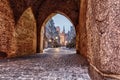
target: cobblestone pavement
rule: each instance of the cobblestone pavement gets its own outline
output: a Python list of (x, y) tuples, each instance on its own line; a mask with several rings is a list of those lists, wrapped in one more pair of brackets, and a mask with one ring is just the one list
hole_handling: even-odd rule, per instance
[(40, 54), (33, 55), (25, 57), (21, 57), (12, 59), (8, 59), (2, 60), (0, 62), (0, 80), (90, 80), (90, 78), (88, 74), (88, 69), (86, 60), (84, 58), (77, 54), (75, 54), (75, 50), (71, 50), (64, 48), (57, 48), (53, 49), (48, 49), (44, 50), (44, 53)]

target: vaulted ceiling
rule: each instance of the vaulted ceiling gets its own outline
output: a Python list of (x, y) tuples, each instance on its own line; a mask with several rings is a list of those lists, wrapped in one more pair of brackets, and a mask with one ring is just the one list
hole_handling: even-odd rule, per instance
[(56, 11), (60, 11), (64, 13), (70, 17), (73, 22), (73, 23), (77, 24), (78, 17), (79, 13), (79, 5), (80, 1), (78, 0), (8, 0), (10, 1), (10, 5), (13, 11), (14, 15), (15, 22), (16, 22), (18, 21), (20, 17), (23, 13), (28, 7), (31, 7), (34, 15), (37, 21), (38, 19), (39, 21), (38, 17), (39, 19), (39, 16), (43, 16), (43, 20), (52, 13)]

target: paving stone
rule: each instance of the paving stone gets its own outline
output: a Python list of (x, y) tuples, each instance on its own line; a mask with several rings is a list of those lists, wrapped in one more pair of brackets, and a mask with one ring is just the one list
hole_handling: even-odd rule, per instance
[[(21, 57), (12, 59), (5, 59), (4, 61), (0, 61), (0, 80), (91, 80), (88, 73), (88, 65), (86, 61), (86, 60), (79, 55), (73, 53), (76, 53), (74, 52), (75, 50), (64, 49), (64, 51), (62, 48), (58, 48), (60, 49), (60, 52), (58, 53), (55, 52), (55, 49), (49, 49), (44, 51), (44, 54), (38, 54), (25, 57)], [(55, 56), (56, 55), (58, 56)], [(82, 66), (83, 65), (85, 66)]]

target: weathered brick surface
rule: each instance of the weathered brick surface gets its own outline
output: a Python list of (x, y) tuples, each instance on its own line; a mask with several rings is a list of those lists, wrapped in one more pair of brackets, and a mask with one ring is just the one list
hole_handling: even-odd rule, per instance
[[(77, 45), (77, 48), (79, 52), (81, 52), (82, 54), (88, 55), (91, 64), (92, 63), (94, 66), (96, 66), (100, 71), (102, 71), (103, 73), (120, 74), (120, 65), (119, 62), (120, 62), (120, 1), (119, 0), (88, 0), (88, 5), (87, 2), (85, 2), (85, 4), (87, 4), (85, 7), (84, 4), (83, 4), (83, 7), (81, 3), (81, 9), (79, 9), (79, 0), (51, 0), (50, 2), (49, 0), (0, 0), (0, 52), (4, 52), (8, 54), (8, 57), (11, 57), (11, 56), (21, 56), (21, 55), (27, 55), (27, 54), (35, 53), (36, 52), (36, 41), (37, 41), (37, 50), (39, 52), (40, 50), (40, 38), (41, 38), (40, 32), (41, 32), (42, 26), (47, 17), (53, 13), (61, 12), (67, 15), (71, 20), (76, 27), (77, 30), (77, 40), (79, 45)], [(86, 12), (87, 11), (87, 21), (86, 21), (86, 15), (85, 14)], [(84, 0), (83, 3), (84, 3), (84, 1), (87, 1), (87, 0)], [(29, 8), (27, 7), (31, 7), (32, 9)], [(85, 8), (87, 6), (87, 10)], [(80, 12), (78, 11), (81, 10)], [(10, 4), (9, 3), (10, 2)], [(15, 24), (16, 23), (16, 25)], [(37, 37), (36, 36), (37, 35)], [(16, 54), (15, 53), (16, 52)]]
[(58, 1), (54, 0), (50, 1), (47, 0), (45, 1), (44, 2), (39, 9), (38, 24), (38, 32), (37, 30), (38, 36), (38, 41), (37, 39), (38, 42), (37, 47), (38, 45), (38, 50), (36, 51), (41, 51), (39, 50), (40, 48), (39, 47), (41, 43), (40, 44), (41, 40), (40, 42), (41, 39), (39, 38), (43, 36), (40, 36), (40, 32), (42, 31), (39, 31), (43, 28), (40, 28), (44, 26), (43, 25), (44, 22), (48, 17), (49, 16), (53, 13), (58, 14), (56, 13), (61, 13), (59, 14), (63, 13), (69, 17), (73, 23), (75, 27), (78, 25), (78, 21), (79, 17), (78, 18), (79, 14), (79, 8), (74, 0), (64, 0), (66, 1), (56, 0)]
[(18, 22), (18, 24), (14, 27), (16, 27), (15, 32), (16, 30), (16, 36), (15, 34), (16, 42), (16, 47), (17, 47), (16, 51), (16, 55), (19, 56), (24, 55), (28, 55), (36, 53), (36, 22), (33, 14), (31, 8), (28, 8), (22, 15)]
[[(79, 6), (79, 0), (72, 0), (64, 1), (58, 0), (56, 3), (56, 0), (51, 1), (45, 0), (34, 0), (36, 1), (28, 0), (19, 0), (21, 1), (15, 0), (4, 0), (6, 1), (1, 0), (0, 7), (1, 5), (1, 22), (1, 28), (6, 22), (6, 28), (1, 29), (1, 37), (0, 39), (2, 40), (1, 43), (1, 51), (4, 52), (8, 51), (8, 49), (12, 45), (15, 48), (16, 52), (17, 55), (14, 56), (16, 56), (26, 54), (28, 51), (28, 53), (35, 52), (36, 48), (35, 46), (36, 39), (32, 40), (34, 36), (32, 35), (34, 34), (29, 32), (34, 32), (33, 29), (30, 29), (30, 26), (35, 26), (34, 22), (36, 21), (37, 23), (37, 30), (36, 34), (33, 35), (37, 35), (37, 52), (39, 52), (40, 46), (40, 36), (41, 38), (40, 32), (42, 31), (40, 31), (42, 27), (41, 27), (47, 17), (52, 13), (59, 11), (67, 15), (71, 20), (75, 26), (78, 24)], [(31, 7), (32, 10), (31, 11), (32, 15), (36, 18), (33, 20), (32, 18), (32, 21), (30, 15), (26, 15), (30, 13), (29, 11), (27, 12), (28, 7)], [(8, 19), (6, 20), (2, 20), (3, 18)], [(14, 23), (12, 22), (15, 22), (15, 29), (14, 27)], [(14, 34), (14, 29), (17, 32), (15, 33)], [(34, 49), (33, 51), (33, 47), (34, 45)], [(7, 15), (7, 16), (4, 15), (8, 14)], [(16, 40), (16, 41), (14, 40), (15, 38)], [(9, 51), (13, 51), (11, 50), (9, 50)], [(7, 52), (7, 53), (11, 54), (8, 52)], [(9, 34), (9, 38), (8, 36)], [(8, 27), (9, 26), (11, 27)], [(5, 35), (2, 35), (3, 34)]]
[(118, 0), (88, 0), (88, 4), (87, 21), (87, 30), (88, 46), (88, 50), (90, 61), (93, 65), (95, 65), (98, 69), (104, 73), (113, 74), (120, 74), (120, 63), (119, 65), (120, 59), (120, 40), (119, 42), (120, 36), (120, 1)]
[(11, 5), (12, 10), (13, 8), (15, 22), (17, 23), (19, 19), (25, 10), (29, 7), (31, 7), (37, 23), (37, 52), (40, 52), (40, 38), (41, 38), (40, 34), (42, 25), (48, 16), (49, 16), (53, 13), (57, 13), (61, 12), (67, 15), (71, 20), (75, 26), (75, 27), (77, 26), (79, 21), (78, 22), (79, 17), (78, 19), (79, 13), (79, 0), (56, 0), (58, 1), (54, 0), (51, 1), (47, 0), (33, 0), (35, 1), (31, 0), (9, 0)]
[(78, 43), (79, 47), (78, 45), (79, 49), (79, 52), (86, 57), (87, 57), (87, 38), (86, 25), (86, 19), (87, 5), (87, 0), (81, 0), (80, 7), (79, 20), (79, 25), (77, 29), (77, 33), (79, 34), (79, 39), (78, 37), (79, 41)]
[[(45, 14), (43, 13), (47, 14), (45, 12), (49, 13), (50, 14), (54, 12), (54, 10), (59, 10), (65, 13), (70, 16), (71, 19), (72, 17), (73, 22), (76, 23), (78, 22), (76, 19), (78, 17), (79, 11), (79, 0), (56, 0), (58, 1), (54, 0), (51, 1), (47, 0), (9, 0), (14, 13), (14, 17), (16, 22), (17, 22), (24, 11), (30, 6), (31, 6), (34, 14), (35, 14), (35, 17), (37, 20), (38, 16), (41, 16), (39, 13), (41, 9), (44, 11), (44, 13), (42, 12), (43, 15)], [(43, 17), (49, 16), (47, 15), (45, 16), (42, 16)], [(73, 19), (74, 17), (75, 19)]]
[(14, 34), (14, 20), (12, 10), (10, 7), (8, 0), (0, 0), (0, 52), (4, 52), (8, 54), (8, 57), (13, 55), (15, 52), (15, 44), (14, 46), (15, 42), (14, 37), (13, 38)]

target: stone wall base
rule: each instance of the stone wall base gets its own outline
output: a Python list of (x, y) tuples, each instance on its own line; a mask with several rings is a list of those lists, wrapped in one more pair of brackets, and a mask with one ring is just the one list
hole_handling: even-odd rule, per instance
[(120, 80), (120, 79), (110, 77), (106, 76), (103, 76), (90, 65), (89, 68), (89, 74), (91, 78), (91, 80)]

